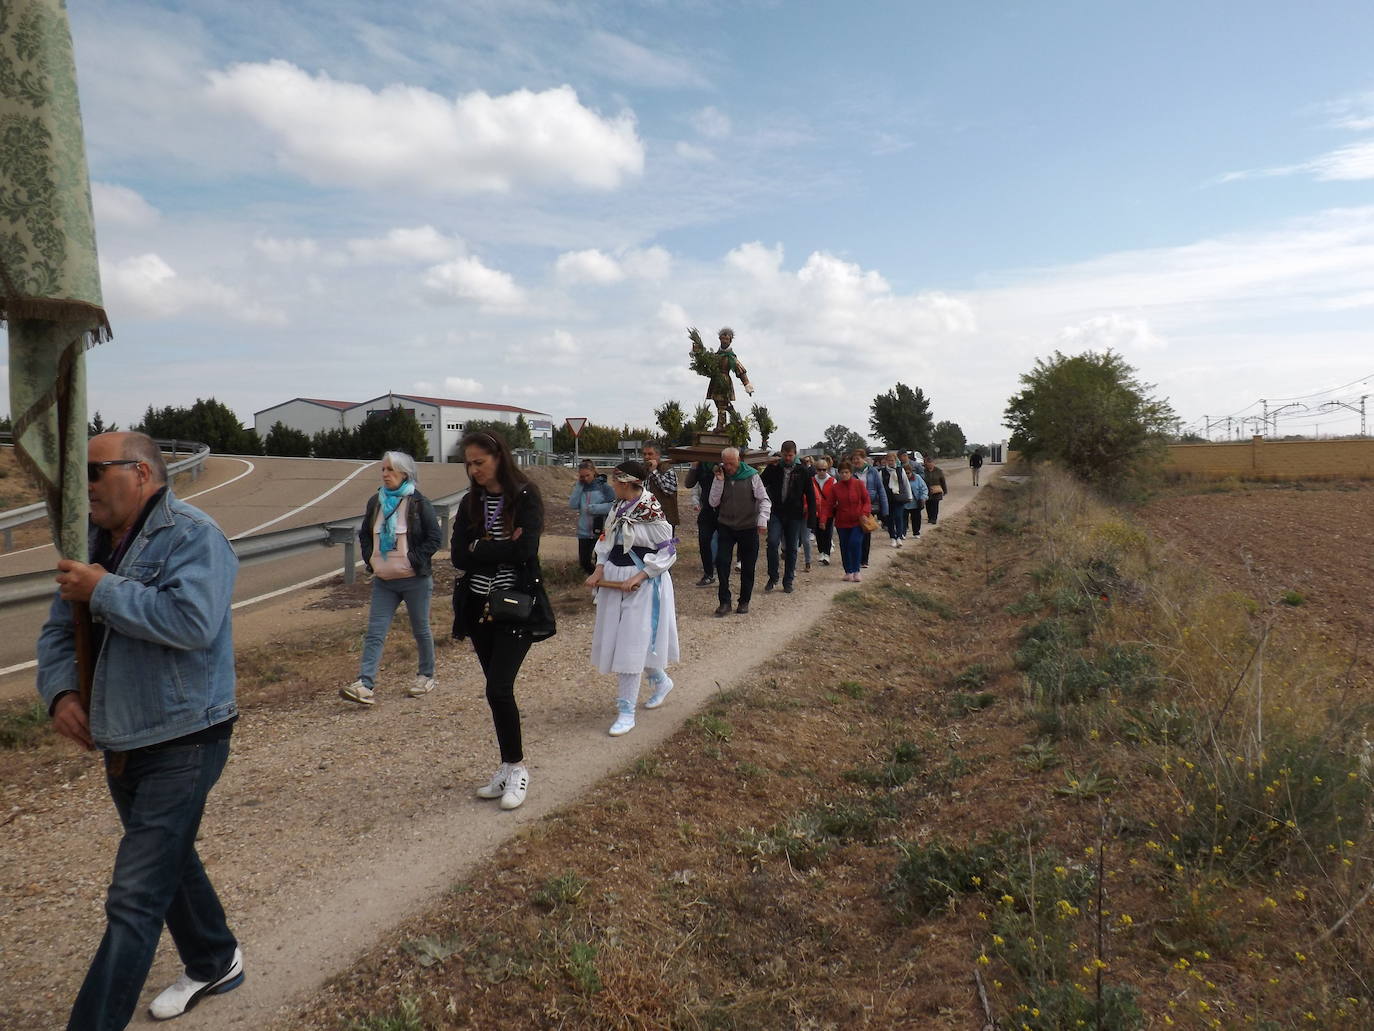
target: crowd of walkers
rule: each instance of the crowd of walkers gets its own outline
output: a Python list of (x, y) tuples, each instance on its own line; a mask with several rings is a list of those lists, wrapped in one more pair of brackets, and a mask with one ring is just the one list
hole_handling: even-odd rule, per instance
[[(89, 441), (90, 563), (59, 561), (59, 591), (38, 642), (38, 689), (58, 732), (88, 749), (103, 750), (109, 787), (124, 829), (107, 898), (107, 930), (73, 1008), (70, 1028), (124, 1028), (133, 1013), (164, 923), (175, 941), (186, 971), (151, 1003), (151, 1016), (167, 1020), (244, 982), (243, 955), (194, 847), (208, 794), (222, 773), (237, 716), (230, 603), (238, 564), (225, 536), (209, 516), (174, 497), (157, 444), (140, 433), (108, 433)], [(845, 581), (860, 581), (876, 531), (885, 529), (893, 549), (921, 534), (922, 517), (935, 526), (948, 484), (932, 458), (905, 452), (888, 453), (875, 465), (861, 447), (837, 462), (830, 456), (800, 457), (789, 440), (759, 470), (732, 447), (691, 466), (684, 480), (694, 502), (702, 574), (695, 586), (717, 589), (716, 617), (749, 613), (760, 544), (766, 546), (766, 591), (795, 592), (798, 571), (830, 566), (837, 542)], [(514, 687), (530, 647), (557, 632), (539, 558), (545, 502), (499, 435), (470, 431), (460, 444), (471, 486), (454, 515), (449, 554), (454, 573), (452, 637), (470, 641), (482, 671), (500, 762), (476, 794), (510, 810), (525, 802), (530, 780)], [(667, 668), (680, 659), (674, 585), (680, 515), (677, 473), (653, 445), (604, 474), (584, 461), (567, 504), (577, 513), (578, 555), (596, 610), (589, 662), (601, 673), (616, 676), (616, 715), (608, 733), (618, 737), (633, 730), (647, 680), (646, 710), (661, 706), (675, 686)], [(366, 505), (358, 534), (364, 566), (372, 574), (368, 617), (357, 678), (338, 692), (350, 704), (373, 706), (386, 634), (403, 602), (417, 648), (416, 671), (404, 691), (417, 699), (435, 690), (435, 648), (430, 623), (434, 557), (443, 543), (434, 505), (422, 493), (413, 457), (390, 450), (381, 459), (381, 483)], [(77, 657), (85, 647), (98, 656), (91, 682), (79, 680)]]

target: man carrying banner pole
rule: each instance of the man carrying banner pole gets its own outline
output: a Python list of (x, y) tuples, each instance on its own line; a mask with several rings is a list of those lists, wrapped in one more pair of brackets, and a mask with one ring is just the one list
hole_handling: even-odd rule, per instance
[(107, 928), (69, 1017), (68, 1029), (123, 1029), (132, 1017), (166, 923), (187, 971), (152, 1002), (151, 1014), (162, 1019), (178, 1016), (206, 996), (230, 990), (243, 981), (242, 956), (193, 846), (206, 798), (224, 765), (236, 712), (229, 606), (237, 565), (232, 550), (212, 520), (173, 497), (158, 447), (143, 434), (105, 434), (86, 444), (84, 351), (111, 334), (102, 303), (71, 36), (63, 0), (0, 1), (0, 318), (8, 327), (10, 394), (16, 457), (44, 493), (58, 550), (59, 592), (38, 642), (38, 688), (58, 732), (87, 749), (102, 748), (109, 787), (124, 828), (106, 901)]

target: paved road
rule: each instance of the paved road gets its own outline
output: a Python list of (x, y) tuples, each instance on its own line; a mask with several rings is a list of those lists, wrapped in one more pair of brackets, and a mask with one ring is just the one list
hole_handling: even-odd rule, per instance
[[(180, 495), (213, 516), (231, 539), (359, 515), (379, 482), (379, 462), (218, 456), (208, 460), (206, 472), (196, 484), (179, 485)], [(32, 690), (33, 668), (11, 670), (33, 660), (35, 638), (47, 612), (47, 603), (36, 603), (0, 613), (0, 672), (0, 694), (0, 700), (24, 697)], [(242, 567), (235, 588), (236, 605), (342, 569), (342, 548), (325, 548), (286, 559), (255, 562)], [(442, 497), (468, 485), (462, 465), (421, 463), (418, 482), (428, 497)], [(0, 555), (0, 577), (52, 567), (57, 559), (50, 544)]]

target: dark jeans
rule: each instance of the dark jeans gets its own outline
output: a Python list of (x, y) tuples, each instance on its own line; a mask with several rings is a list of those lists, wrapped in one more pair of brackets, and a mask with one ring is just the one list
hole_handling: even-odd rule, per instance
[(860, 532), (862, 536), (861, 549), (861, 565), (867, 566), (869, 562), (872, 534), (864, 531), (860, 528)]
[(717, 523), (718, 542), (716, 564), (716, 572), (719, 602), (728, 605), (731, 601), (729, 581), (733, 566), (734, 550), (738, 546), (741, 567), (739, 583), (739, 601), (747, 604), (751, 599), (759, 547), (759, 534), (757, 528), (752, 526), (741, 529), (736, 529)]
[(785, 587), (794, 583), (797, 561), (797, 553), (800, 546), (802, 534), (806, 532), (804, 519), (772, 516), (769, 521), (767, 545), (767, 560), (768, 576), (771, 581), (777, 581), (779, 577), (779, 547), (785, 548), (785, 554), (781, 563), (783, 572), (782, 581)]
[(532, 643), (530, 635), (524, 630), (507, 624), (479, 622), (480, 606), (469, 605), (468, 610), (474, 614), (468, 620), (467, 629), (486, 681), (486, 697), (490, 705), (502, 763), (518, 763), (524, 760), (519, 711), (514, 696), (515, 679)]
[(715, 509), (704, 507), (698, 515), (698, 542), (703, 571), (703, 577), (708, 578), (715, 576), (715, 547), (714, 538), (717, 531), (717, 521)]
[(860, 572), (862, 543), (863, 539), (872, 536), (864, 533), (860, 527), (854, 527), (838, 528), (838, 532), (842, 562), (845, 572), (849, 574)]
[(225, 913), (194, 847), (207, 796), (223, 770), (231, 747), (228, 738), (207, 743), (143, 748), (123, 753), (126, 765), (118, 777), (107, 773), (107, 783), (124, 828), (106, 901), (107, 928), (74, 1005), (68, 1026), (71, 1031), (126, 1028), (150, 970), (165, 921), (188, 975), (197, 981), (212, 981), (222, 976), (231, 965), (237, 942), (226, 921)]
[(578, 538), (578, 542), (579, 564), (585, 573), (590, 574), (595, 570), (594, 550), (597, 538)]
[(903, 504), (899, 501), (889, 503), (888, 517), (885, 521), (887, 531), (891, 539), (897, 539), (905, 536), (906, 516)]
[(831, 554), (832, 542), (832, 532), (834, 527), (833, 518), (825, 523), (817, 523), (816, 537), (817, 547), (821, 554), (828, 556)]
[(920, 537), (921, 529), (922, 508), (919, 502), (911, 508), (906, 509), (906, 516), (910, 524), (912, 534)]
[(926, 502), (926, 513), (928, 522), (932, 525), (936, 525), (938, 522), (939, 509), (941, 498), (937, 497), (931, 497)]

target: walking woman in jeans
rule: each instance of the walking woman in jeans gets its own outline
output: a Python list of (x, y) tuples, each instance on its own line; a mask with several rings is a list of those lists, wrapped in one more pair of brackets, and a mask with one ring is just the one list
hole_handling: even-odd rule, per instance
[[(537, 488), (516, 468), (504, 439), (485, 432), (471, 432), (460, 441), (471, 486), (455, 518), (450, 555), (455, 572), (453, 637), (457, 640), (470, 638), (484, 674), (501, 761), (488, 783), (476, 789), (479, 798), (500, 800), (501, 809), (515, 809), (525, 800), (529, 779), (521, 736), (520, 716), (514, 695), (515, 679), (532, 643), (555, 635), (555, 618), (544, 588), (538, 553), (544, 518), (543, 503)], [(533, 602), (527, 619), (513, 623), (493, 613), (490, 604), (493, 594), (513, 591), (530, 596)]]
[(838, 534), (842, 559), (845, 572), (842, 580), (855, 583), (861, 580), (862, 550), (865, 533), (861, 524), (863, 516), (873, 511), (868, 489), (864, 481), (853, 475), (851, 462), (840, 462), (839, 475), (834, 494), (834, 524)]
[(343, 699), (363, 705), (374, 705), (374, 691), (385, 638), (400, 602), (405, 603), (418, 653), (418, 670), (406, 693), (417, 698), (434, 690), (435, 650), (429, 619), (433, 582), (430, 561), (442, 542), (434, 506), (418, 490), (415, 460), (404, 452), (388, 451), (383, 455), (381, 466), (382, 487), (368, 501), (358, 534), (364, 566), (373, 576), (369, 616), (358, 679), (338, 692)]

